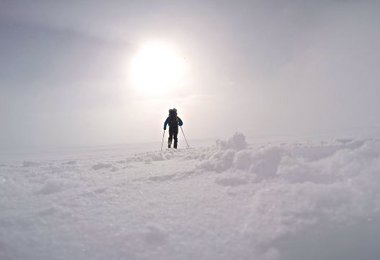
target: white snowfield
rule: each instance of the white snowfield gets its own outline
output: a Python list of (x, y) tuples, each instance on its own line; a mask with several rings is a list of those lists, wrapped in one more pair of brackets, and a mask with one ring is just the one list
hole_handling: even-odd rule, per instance
[(141, 153), (130, 155), (104, 152), (102, 156), (67, 158), (11, 162), (0, 164), (0, 259), (32, 260), (53, 259), (198, 259), (311, 260), (380, 260), (380, 141), (375, 139), (363, 140), (352, 140), (346, 139), (324, 142), (285, 143), (247, 145), (243, 134), (235, 134), (229, 141), (218, 141), (214, 146)]

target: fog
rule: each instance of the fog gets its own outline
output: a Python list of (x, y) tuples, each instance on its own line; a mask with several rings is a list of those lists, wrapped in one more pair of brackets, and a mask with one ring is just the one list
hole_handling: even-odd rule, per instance
[[(47, 1), (0, 1), (0, 147), (91, 145), (160, 141), (168, 108), (177, 108), (189, 139), (222, 138), (240, 130), (252, 138), (271, 135), (306, 136), (330, 135), (341, 136), (360, 134), (369, 137), (380, 135), (380, 79), (379, 74), (380, 56), (378, 49), (380, 42), (380, 4), (375, 1), (136, 1), (65, 1), (60, 3)], [(159, 40), (171, 43), (179, 49), (190, 68), (184, 85), (162, 95), (154, 96), (146, 95), (130, 85), (128, 78), (130, 61), (141, 45), (151, 40)]]

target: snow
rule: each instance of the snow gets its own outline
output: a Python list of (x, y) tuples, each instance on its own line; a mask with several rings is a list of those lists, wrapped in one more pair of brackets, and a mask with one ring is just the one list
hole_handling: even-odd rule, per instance
[(238, 133), (227, 140), (218, 140), (215, 144), (187, 149), (156, 151), (135, 147), (127, 151), (119, 147), (110, 149), (82, 150), (76, 153), (67, 152), (40, 156), (23, 156), (17, 160), (4, 160), (0, 165), (0, 259), (238, 259), (279, 260), (310, 259), (314, 260), (333, 259), (378, 259), (380, 232), (380, 141), (376, 139), (342, 139), (306, 142), (247, 143), (245, 135)]

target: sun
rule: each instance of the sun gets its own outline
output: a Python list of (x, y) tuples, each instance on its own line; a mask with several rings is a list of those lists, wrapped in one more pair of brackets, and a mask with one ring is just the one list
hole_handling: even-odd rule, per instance
[(131, 64), (130, 77), (132, 85), (140, 91), (148, 95), (155, 95), (164, 94), (171, 90), (180, 87), (183, 83), (186, 70), (186, 65), (185, 60), (173, 46), (160, 42), (151, 42), (142, 46), (133, 58)]

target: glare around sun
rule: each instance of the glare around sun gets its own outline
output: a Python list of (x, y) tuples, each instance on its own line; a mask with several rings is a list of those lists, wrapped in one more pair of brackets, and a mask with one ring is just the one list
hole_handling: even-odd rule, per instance
[(131, 65), (130, 77), (132, 85), (140, 91), (148, 95), (158, 95), (162, 93), (166, 93), (169, 91), (181, 86), (186, 69), (186, 65), (183, 57), (176, 50), (176, 49), (167, 44), (156, 42), (152, 42), (144, 45), (136, 54), (132, 60)]

